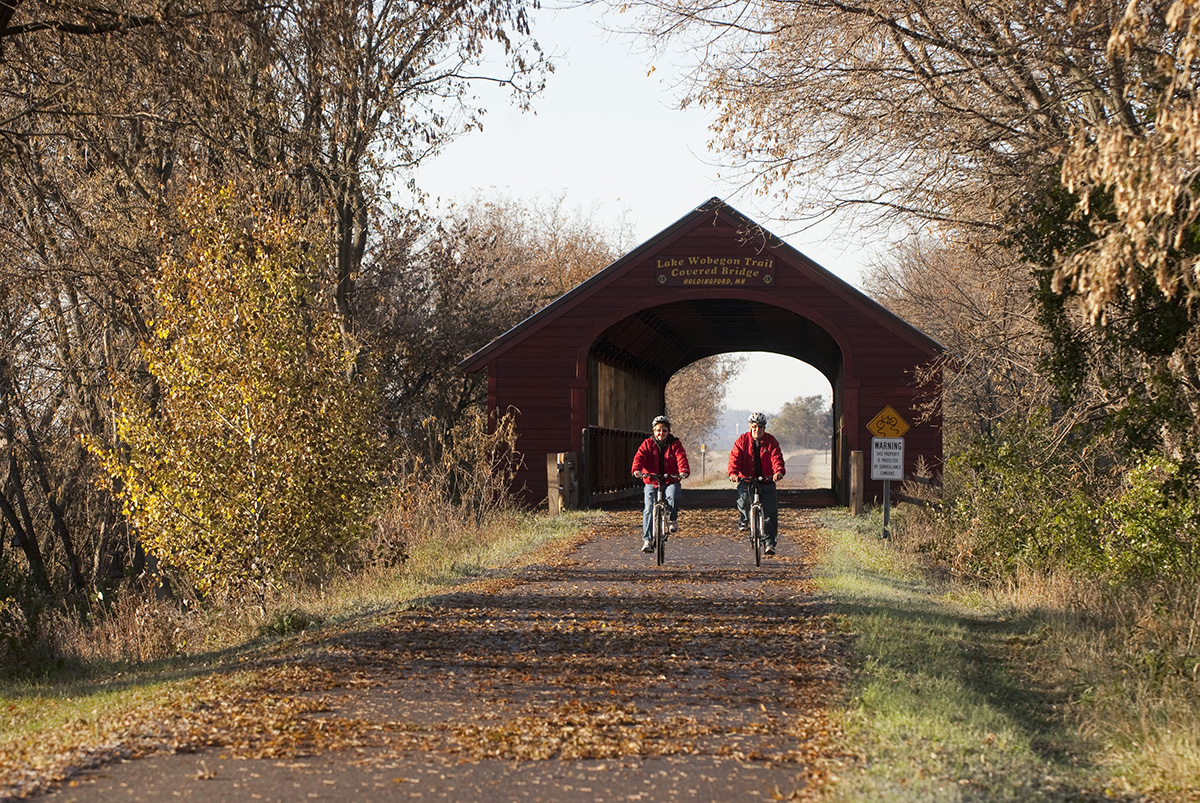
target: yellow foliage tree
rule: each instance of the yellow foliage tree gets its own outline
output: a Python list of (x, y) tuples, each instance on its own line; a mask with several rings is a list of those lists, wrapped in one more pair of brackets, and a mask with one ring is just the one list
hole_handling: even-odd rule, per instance
[(153, 290), (157, 314), (141, 347), (150, 378), (147, 388), (115, 379), (117, 447), (89, 444), (101, 457), (129, 516), (147, 549), (202, 594), (255, 592), (261, 597), (281, 581), (319, 569), (355, 538), (364, 522), (383, 447), (374, 427), (377, 405), (368, 384), (350, 378), (354, 356), (339, 331), (332, 301), (322, 291), (321, 245), (303, 226), (269, 209), (259, 197), (243, 197), (233, 184), (197, 190), (180, 214), (188, 235), (184, 249), (163, 259)]

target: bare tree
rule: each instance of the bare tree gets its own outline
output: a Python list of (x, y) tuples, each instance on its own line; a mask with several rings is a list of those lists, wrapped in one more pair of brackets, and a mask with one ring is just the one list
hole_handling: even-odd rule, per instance
[(727, 354), (722, 354), (698, 360), (675, 374), (668, 383), (666, 390), (666, 409), (672, 420), (672, 433), (684, 441), (686, 448), (693, 450), (714, 433), (724, 409), (724, 401), (727, 388), (744, 366), (745, 358)]
[(951, 440), (991, 435), (996, 423), (1009, 416), (1026, 414), (1034, 407), (1051, 403), (1052, 389), (1040, 373), (1047, 355), (1047, 345), (1030, 290), (1029, 266), (1016, 255), (999, 247), (975, 248), (914, 242), (901, 247), (869, 268), (864, 282), (887, 307), (940, 342), (947, 350), (945, 358), (925, 369), (940, 378), (937, 397), (928, 401), (938, 406)]
[(354, 306), (363, 313), (358, 328), (370, 338), (370, 352), (379, 358), (385, 399), (395, 431), (406, 437), (422, 437), (421, 420), (431, 415), (452, 423), (484, 401), (483, 375), (463, 377), (456, 369), (456, 363), (617, 259), (630, 236), (622, 229), (608, 230), (598, 225), (582, 210), (568, 210), (561, 195), (543, 201), (481, 196), (437, 221), (415, 214), (393, 220), (367, 255)]
[(695, 89), (687, 99), (717, 109), (714, 141), (732, 163), (775, 190), (788, 211), (800, 218), (849, 206), (942, 223), (997, 227), (1044, 182), (1055, 180), (1070, 137), (1081, 119), (1099, 119), (1132, 113), (1128, 87), (1139, 78), (1135, 66), (1113, 58), (1105, 47), (1126, 6), (1122, 3), (1012, 5), (952, 2), (897, 3), (890, 0), (748, 0), (732, 3), (709, 0), (647, 0), (646, 30), (691, 37), (699, 44)]
[[(80, 451), (80, 435), (112, 440), (109, 376), (143, 371), (136, 344), (153, 330), (147, 291), (166, 244), (184, 235), (170, 213), (194, 183), (236, 176), (279, 208), (299, 209), (325, 225), (335, 245), (327, 280), (334, 293), (347, 346), (360, 343), (353, 288), (374, 223), (386, 209), (389, 186), (409, 182), (411, 166), (475, 123), (469, 87), (473, 79), (503, 81), (526, 99), (540, 87), (542, 60), (528, 33), (524, 4), (464, 0), (429, 7), (397, 2), (234, 2), (87, 4), (24, 0), (0, 4), (0, 219), (0, 248), (5, 292), (0, 300), (0, 343), (6, 345), (0, 459), (6, 467), (0, 485), (5, 526), (29, 528), (41, 551), (25, 550), (33, 574), (40, 559), (54, 593), (80, 590), (95, 579), (122, 527), (121, 513), (95, 485), (96, 462)], [(504, 73), (487, 77), (474, 70), (487, 43), (496, 43), (510, 56)]]
[(565, 190), (543, 199), (524, 200), (502, 195), (478, 195), (468, 204), (450, 215), (460, 222), (469, 238), (477, 244), (481, 254), (488, 254), (496, 269), (502, 269), (510, 275), (510, 280), (525, 283), (530, 302), (540, 306), (567, 292), (613, 262), (633, 245), (631, 228), (621, 220), (612, 229), (596, 224), (593, 210), (568, 207)]

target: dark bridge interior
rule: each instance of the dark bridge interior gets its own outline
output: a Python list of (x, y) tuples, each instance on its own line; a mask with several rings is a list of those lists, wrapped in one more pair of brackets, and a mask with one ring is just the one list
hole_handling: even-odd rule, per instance
[(613, 325), (598, 338), (591, 350), (593, 355), (626, 370), (651, 376), (668, 377), (699, 359), (719, 353), (747, 351), (768, 351), (790, 356), (810, 364), (822, 373), (836, 389), (843, 359), (839, 347), (826, 331), (808, 319), (780, 307), (739, 299), (696, 299), (670, 303), (644, 310)]

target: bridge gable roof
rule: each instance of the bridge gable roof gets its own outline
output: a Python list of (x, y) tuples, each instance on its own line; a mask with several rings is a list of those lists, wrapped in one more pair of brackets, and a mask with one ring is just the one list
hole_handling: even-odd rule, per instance
[[(460, 363), (460, 368), (469, 373), (482, 369), (491, 361), (583, 305), (596, 302), (615, 284), (659, 254), (688, 245), (689, 237), (706, 234), (702, 227), (732, 227), (747, 245), (752, 244), (760, 252), (767, 253), (781, 264), (783, 270), (793, 270), (847, 306), (918, 350), (934, 356), (944, 350), (937, 342), (828, 270), (824, 268), (715, 196), (682, 217), (673, 224), (512, 328)], [(656, 288), (646, 285), (647, 301), (665, 305), (681, 299), (691, 292), (685, 288)], [(753, 347), (714, 348), (711, 344), (702, 348), (709, 352), (761, 350)], [(675, 370), (698, 356), (689, 354)], [(772, 304), (771, 298), (764, 298), (761, 303)]]

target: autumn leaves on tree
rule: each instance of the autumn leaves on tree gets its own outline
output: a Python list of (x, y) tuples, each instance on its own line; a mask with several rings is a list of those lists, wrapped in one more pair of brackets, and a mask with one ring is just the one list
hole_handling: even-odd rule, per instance
[(181, 212), (189, 236), (182, 252), (165, 255), (151, 289), (155, 303), (140, 352), (146, 368), (143, 376), (114, 376), (115, 446), (92, 440), (144, 545), (164, 564), (182, 571), (200, 593), (266, 589), (334, 560), (365, 524), (383, 452), (373, 385), (352, 374), (356, 354), (340, 334), (333, 302), (320, 279), (326, 269), (321, 230), (299, 225), (232, 184), (198, 190)]
[[(334, 546), (347, 535), (332, 499), (361, 514), (339, 462), (363, 458), (351, 410), (372, 389), (360, 415), (378, 411), (375, 425), (391, 434), (435, 411), (452, 419), (478, 398), (478, 382), (427, 381), (403, 373), (414, 365), (455, 363), (447, 342), (459, 348), (495, 335), (513, 323), (460, 310), (436, 363), (426, 360), (426, 330), (385, 331), (391, 313), (420, 308), (438, 286), (435, 271), (471, 272), (453, 245), (438, 254), (437, 220), (389, 202), (389, 190), (409, 184), (412, 166), (476, 123), (479, 110), (470, 102), (472, 80), (502, 80), (523, 104), (539, 88), (546, 64), (531, 37), (523, 3), (404, 4), (302, 2), (271, 6), (203, 0), (187, 5), (136, 3), (0, 2), (0, 584), (32, 612), (42, 599), (86, 598), (142, 573), (143, 527), (171, 534), (190, 580), (207, 589), (227, 582), (221, 572), (268, 585), (308, 546)], [(230, 482), (234, 460), (264, 485), (260, 493)], [(392, 353), (421, 353), (422, 361), (392, 361), (374, 348), (398, 332)], [(492, 76), (478, 64), (486, 46), (504, 55)], [(120, 478), (108, 492), (104, 468), (80, 443), (87, 442)], [(186, 517), (216, 529), (208, 545)], [(202, 505), (201, 472), (219, 500)], [(301, 514), (299, 495), (309, 493), (313, 509)]]

